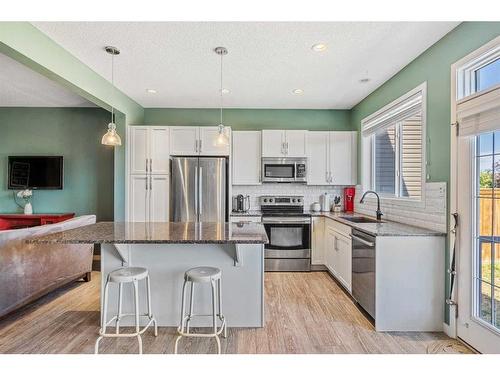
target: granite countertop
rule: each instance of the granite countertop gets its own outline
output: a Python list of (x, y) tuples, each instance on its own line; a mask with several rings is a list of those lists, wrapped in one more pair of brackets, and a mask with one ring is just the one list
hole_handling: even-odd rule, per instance
[(262, 212), (259, 210), (248, 210), (250, 211), (242, 212), (232, 211), (230, 214), (230, 216), (253, 216), (257, 217), (258, 216), (262, 216)]
[(375, 236), (445, 236), (446, 233), (409, 225), (401, 223), (384, 220), (376, 223), (357, 223), (341, 218), (349, 216), (358, 217), (369, 217), (365, 215), (341, 212), (340, 213), (328, 212), (310, 212), (314, 216), (323, 216), (332, 219), (356, 229)]
[[(378, 223), (356, 223), (341, 218), (348, 216), (376, 218), (354, 213), (349, 213), (341, 212), (337, 213), (331, 212), (324, 212), (306, 211), (304, 212), (310, 214), (313, 216), (320, 216), (332, 219), (356, 229), (375, 236), (444, 236), (447, 234), (429, 229), (414, 226), (387, 220), (383, 220)], [(261, 216), (262, 212), (259, 210), (249, 210), (251, 211), (241, 213), (235, 212), (231, 212), (231, 216)]]
[(263, 224), (257, 223), (232, 224), (228, 223), (201, 223), (161, 222), (154, 223), (136, 222), (99, 222), (99, 223), (29, 239), (25, 242), (50, 244), (54, 243), (73, 244), (101, 244), (105, 243), (122, 244), (142, 244), (146, 243), (163, 244), (175, 243), (184, 244), (265, 244), (269, 242)]

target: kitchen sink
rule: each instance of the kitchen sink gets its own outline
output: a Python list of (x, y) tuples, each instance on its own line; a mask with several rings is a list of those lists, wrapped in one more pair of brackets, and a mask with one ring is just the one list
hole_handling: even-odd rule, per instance
[(355, 216), (341, 216), (340, 218), (351, 222), (358, 223), (380, 223), (383, 221), (377, 221), (376, 219), (372, 219), (367, 217)]

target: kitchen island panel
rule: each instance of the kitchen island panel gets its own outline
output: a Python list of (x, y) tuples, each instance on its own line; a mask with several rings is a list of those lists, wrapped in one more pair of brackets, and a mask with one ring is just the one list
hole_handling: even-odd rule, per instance
[[(262, 327), (264, 323), (264, 275), (264, 246), (260, 244), (139, 244), (102, 244), (101, 256), (102, 290), (108, 273), (123, 266), (137, 266), (146, 268), (150, 271), (153, 312), (160, 326), (177, 326), (180, 320), (181, 296), (184, 272), (190, 268), (200, 266), (212, 266), (222, 269), (222, 309), (229, 327)], [(195, 313), (207, 314), (211, 312), (211, 293), (210, 284), (195, 284)], [(117, 284), (111, 284), (109, 290), (108, 319), (117, 313), (118, 289)], [(131, 285), (124, 287), (123, 312), (133, 312), (133, 289)], [(140, 300), (141, 308), (147, 308), (145, 283), (140, 281)], [(211, 326), (211, 317), (194, 320), (192, 326)], [(121, 326), (133, 326), (132, 318), (122, 318)], [(238, 246), (239, 263), (235, 265), (236, 246)], [(102, 296), (101, 292), (101, 313), (102, 311)]]

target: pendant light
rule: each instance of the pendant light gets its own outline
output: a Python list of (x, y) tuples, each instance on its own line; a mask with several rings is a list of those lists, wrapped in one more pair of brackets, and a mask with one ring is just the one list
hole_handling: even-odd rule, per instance
[[(119, 146), (122, 144), (121, 139), (119, 135), (116, 131), (116, 125), (114, 121), (114, 108), (115, 107), (111, 106), (111, 121), (108, 125), (108, 129), (102, 138), (101, 143), (104, 145), (115, 146)], [(114, 56), (119, 55), (120, 51), (118, 48), (110, 46), (106, 46), (105, 49), (106, 52), (111, 55), (111, 82), (114, 88)]]
[(225, 146), (229, 144), (229, 140), (226, 134), (225, 127), (223, 124), (223, 93), (224, 95), (223, 88), (223, 56), (228, 54), (228, 50), (224, 47), (216, 47), (214, 50), (216, 54), (220, 56), (220, 88), (219, 92), (220, 98), (220, 122), (218, 126), (218, 135), (216, 141), (217, 145)]

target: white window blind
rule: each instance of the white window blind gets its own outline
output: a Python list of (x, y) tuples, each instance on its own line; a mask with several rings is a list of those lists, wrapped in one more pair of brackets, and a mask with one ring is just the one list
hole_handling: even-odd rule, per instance
[(459, 136), (471, 136), (486, 132), (500, 129), (500, 87), (496, 86), (491, 89), (466, 98), (458, 102), (457, 107), (457, 117), (459, 124)]
[(422, 91), (418, 91), (418, 92), (396, 103), (392, 103), (390, 108), (381, 112), (376, 113), (363, 121), (362, 126), (362, 132), (363, 136), (368, 136), (390, 125), (416, 115), (419, 114), (422, 108), (422, 97), (423, 99)]

